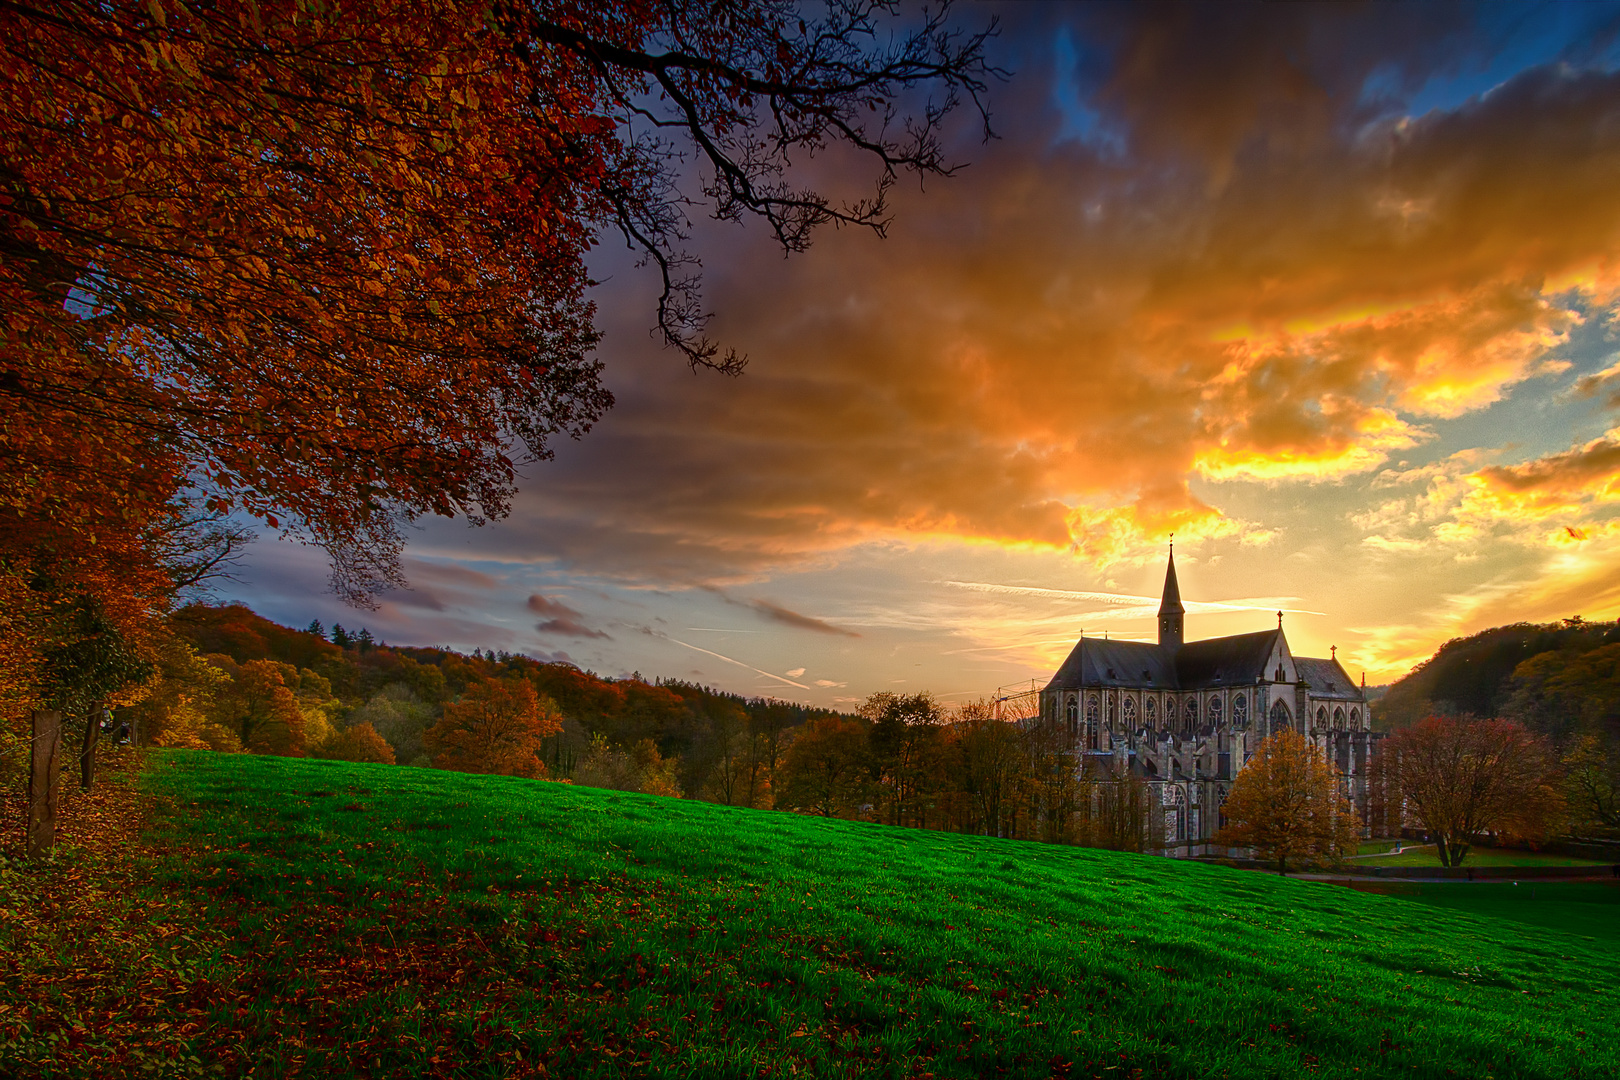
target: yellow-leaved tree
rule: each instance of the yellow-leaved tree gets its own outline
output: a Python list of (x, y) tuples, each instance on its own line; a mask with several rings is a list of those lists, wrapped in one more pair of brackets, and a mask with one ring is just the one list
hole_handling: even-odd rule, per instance
[(1298, 863), (1337, 861), (1354, 849), (1359, 829), (1353, 808), (1340, 792), (1338, 774), (1322, 752), (1293, 730), (1287, 728), (1265, 739), (1234, 781), (1222, 811), (1227, 820), (1214, 839), (1219, 844), (1252, 848), (1260, 859), (1276, 861), (1279, 871), (1286, 874), (1290, 859)]

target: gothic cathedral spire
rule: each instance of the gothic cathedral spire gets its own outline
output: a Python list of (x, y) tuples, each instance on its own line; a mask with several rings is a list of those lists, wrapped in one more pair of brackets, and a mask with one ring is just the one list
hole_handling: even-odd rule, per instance
[(1159, 620), (1159, 645), (1177, 650), (1183, 643), (1185, 610), (1180, 598), (1173, 556), (1173, 543), (1172, 539), (1162, 601), (1158, 614)]

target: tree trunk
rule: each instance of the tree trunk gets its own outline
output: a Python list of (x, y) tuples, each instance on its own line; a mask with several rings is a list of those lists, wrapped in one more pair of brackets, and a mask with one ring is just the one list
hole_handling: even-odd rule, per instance
[(61, 713), (53, 710), (35, 710), (32, 715), (33, 742), (30, 762), (29, 795), (26, 823), (26, 854), (29, 859), (42, 858), (53, 847), (58, 805), (58, 781), (61, 752)]
[(104, 706), (98, 701), (88, 712), (80, 759), (81, 777), (81, 790), (88, 792), (93, 788), (95, 769), (95, 758), (101, 730)]

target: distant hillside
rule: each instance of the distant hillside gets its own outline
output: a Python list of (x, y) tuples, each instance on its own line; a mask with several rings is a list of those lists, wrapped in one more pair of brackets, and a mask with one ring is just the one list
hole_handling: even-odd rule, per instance
[(1392, 685), (1372, 706), (1373, 723), (1377, 729), (1390, 730), (1413, 724), (1431, 713), (1497, 716), (1507, 711), (1514, 688), (1510, 681), (1517, 666), (1537, 655), (1548, 653), (1579, 655), (1620, 641), (1620, 624), (1567, 621), (1551, 624), (1522, 623), (1488, 629), (1468, 637), (1449, 640), (1429, 659)]
[[(284, 667), (273, 681), (294, 691), (305, 731), (286, 746), (244, 745), (250, 751), (299, 755), (328, 753), (331, 739), (353, 725), (367, 722), (390, 747), (398, 764), (430, 765), (422, 735), (475, 683), (518, 677), (555, 702), (563, 717), (563, 731), (545, 739), (543, 761), (552, 776), (581, 779), (581, 768), (589, 764), (598, 786), (646, 790), (648, 772), (667, 768), (669, 781), (691, 795), (769, 805), (765, 794), (793, 732), (815, 719), (845, 716), (834, 711), (765, 697), (748, 697), (678, 680), (609, 679), (566, 663), (544, 663), (522, 655), (476, 649), (471, 657), (448, 649), (392, 646), (375, 640), (367, 629), (283, 627), (242, 605), (192, 604), (177, 611), (169, 621), (173, 631), (229, 684), (226, 672), (254, 662), (271, 661)], [(140, 725), (141, 741), (161, 745), (223, 748), (185, 727), (216, 717), (229, 728), (220, 692), (199, 684), (196, 668), (183, 664), (165, 671), (164, 689), (155, 694)], [(233, 693), (242, 711), (269, 707), (249, 694), (246, 681)], [(711, 790), (723, 780), (723, 794)]]

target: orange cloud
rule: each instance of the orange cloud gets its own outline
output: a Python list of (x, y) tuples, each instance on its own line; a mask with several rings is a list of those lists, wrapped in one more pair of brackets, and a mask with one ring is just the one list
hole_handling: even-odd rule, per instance
[(1541, 521), (1555, 517), (1582, 518), (1605, 505), (1620, 501), (1620, 431), (1613, 431), (1572, 450), (1509, 466), (1490, 466), (1472, 475), (1473, 489), (1468, 493), (1461, 512), (1521, 521)]
[[(715, 333), (752, 356), (739, 381), (698, 378), (644, 342), (647, 305), (628, 266), (604, 295), (610, 383), (621, 404), (582, 445), (565, 447), (520, 500), (507, 555), (562, 560), (629, 580), (736, 581), (828, 560), (859, 544), (945, 540), (1066, 551), (1093, 565), (1142, 559), (1172, 530), (1188, 539), (1267, 539), (1275, 524), (1229, 511), (1226, 484), (1319, 482), (1381, 476), (1392, 458), (1436, 437), (1436, 423), (1491, 405), (1528, 380), (1556, 375), (1577, 311), (1549, 282), (1599, 297), (1620, 220), (1611, 164), (1620, 154), (1620, 75), (1551, 68), (1528, 72), (1463, 107), (1415, 118), (1363, 116), (1356, 93), (1383, 45), (1313, 54), (1316, 29), (1290, 15), (1211, 57), (1203, 15), (1116, 16), (1120, 67), (1094, 101), (1129, 132), (1122, 154), (1051, 139), (1056, 123), (1039, 70), (1010, 90), (1008, 138), (974, 151), (974, 167), (920, 196), (900, 192), (888, 240), (850, 232), (827, 234), (809, 254), (785, 262), (752, 232), (707, 267)], [(1506, 497), (1508, 479), (1483, 473), (1473, 482), (1454, 475), (1429, 506), (1409, 506), (1410, 521), (1376, 531), (1393, 550), (1417, 528), (1484, 529), (1484, 517), (1447, 518), (1476, 485), (1475, 504)], [(1293, 55), (1322, 66), (1328, 92), (1305, 85)], [(835, 185), (844, 166), (830, 158), (813, 164)], [(1203, 56), (1183, 72), (1169, 58)]]

